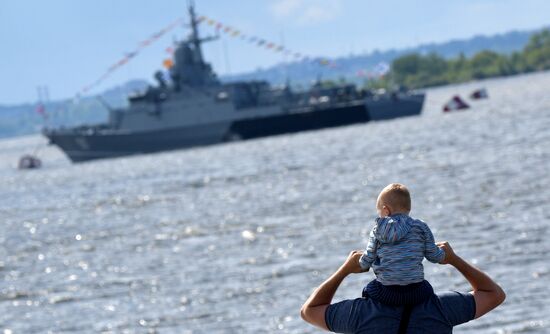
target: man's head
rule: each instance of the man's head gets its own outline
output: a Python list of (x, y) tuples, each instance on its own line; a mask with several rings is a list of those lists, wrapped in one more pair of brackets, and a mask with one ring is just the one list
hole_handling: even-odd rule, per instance
[(380, 217), (390, 216), (391, 215), (400, 213), (409, 214), (411, 207), (411, 199), (409, 191), (404, 185), (397, 183), (392, 183), (385, 187), (381, 192), (378, 197), (376, 205), (377, 211)]

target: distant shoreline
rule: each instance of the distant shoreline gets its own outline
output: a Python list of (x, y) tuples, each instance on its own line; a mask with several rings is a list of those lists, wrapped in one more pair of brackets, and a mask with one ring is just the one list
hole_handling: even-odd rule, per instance
[(387, 86), (396, 85), (413, 89), (426, 88), (490, 78), (496, 78), (545, 71), (550, 69), (550, 30), (547, 29), (532, 35), (527, 44), (521, 52), (514, 52), (509, 55), (487, 50), (481, 51), (469, 58), (461, 54), (457, 58), (447, 59), (435, 53), (424, 55), (413, 53), (396, 58), (392, 63), (390, 74), (380, 80), (377, 84), (381, 86)]

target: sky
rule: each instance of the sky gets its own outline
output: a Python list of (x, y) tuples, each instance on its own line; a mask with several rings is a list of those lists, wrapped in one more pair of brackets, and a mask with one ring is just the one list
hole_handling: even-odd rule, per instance
[[(286, 48), (312, 56), (335, 57), (387, 49), (409, 47), (424, 43), (466, 38), (481, 34), (489, 35), (511, 31), (536, 29), (550, 24), (550, 0), (391, 0), (195, 0), (197, 13), (210, 17), (250, 35), (255, 35), (277, 43), (282, 43)], [(37, 101), (37, 86), (47, 86), (51, 100), (74, 97), (80, 90), (100, 77), (108, 67), (136, 48), (139, 43), (178, 18), (187, 18), (187, 0), (0, 0), (0, 105), (14, 104)], [(286, 60), (282, 55), (224, 35), (220, 40), (205, 44), (204, 55), (219, 75), (240, 73), (268, 67)], [(120, 68), (89, 93), (98, 93), (132, 79), (152, 79), (152, 75), (169, 55), (165, 51), (175, 40), (184, 38), (189, 31), (182, 24), (142, 51), (128, 63)], [(215, 29), (203, 23), (200, 30), (202, 36), (216, 33)]]

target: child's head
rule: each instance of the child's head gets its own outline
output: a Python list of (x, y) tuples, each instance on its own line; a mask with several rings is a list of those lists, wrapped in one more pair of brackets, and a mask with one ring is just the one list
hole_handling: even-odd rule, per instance
[(378, 197), (376, 205), (377, 211), (379, 216), (382, 217), (388, 216), (400, 213), (409, 214), (411, 207), (411, 199), (409, 191), (404, 185), (397, 183), (392, 183), (384, 188), (380, 193)]

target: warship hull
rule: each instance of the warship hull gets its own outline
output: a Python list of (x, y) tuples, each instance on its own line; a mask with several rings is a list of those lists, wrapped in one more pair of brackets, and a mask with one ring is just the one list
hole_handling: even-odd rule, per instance
[(253, 139), (268, 136), (327, 128), (365, 122), (420, 114), (424, 98), (422, 93), (398, 100), (390, 99), (384, 99), (377, 101), (361, 101), (354, 103), (315, 109), (307, 108), (303, 110), (297, 109), (287, 113), (264, 117), (260, 117), (229, 122), (220, 122), (150, 131), (119, 131), (115, 130), (79, 132), (69, 130), (48, 132), (44, 133), (52, 144), (59, 146), (73, 162), (81, 162), (98, 159), (112, 158), (130, 155), (150, 153), (216, 144), (229, 141)]
[(45, 134), (49, 139), (51, 143), (59, 146), (72, 162), (83, 162), (91, 160), (113, 158), (131, 155), (142, 154), (215, 144), (223, 141), (223, 133), (231, 124), (223, 123), (199, 126), (185, 127), (179, 127), (159, 130), (136, 132), (115, 131), (109, 132), (84, 133), (58, 132)]
[(131, 155), (157, 152), (216, 144), (230, 141), (250, 139), (274, 135), (311, 130), (368, 121), (369, 117), (364, 104), (344, 107), (305, 112), (301, 112), (229, 122), (210, 123), (206, 125), (182, 127), (154, 131), (132, 132), (114, 131), (104, 132), (78, 133), (58, 131), (44, 134), (49, 138), (51, 143), (59, 146), (73, 162), (82, 162), (90, 160), (110, 158)]
[(408, 94), (404, 96), (394, 95), (389, 95), (385, 97), (376, 99), (370, 99), (366, 102), (369, 115), (371, 120), (375, 121), (382, 120), (386, 120), (395, 118), (419, 115), (421, 113), (425, 97), (425, 94), (421, 93), (414, 94)]

